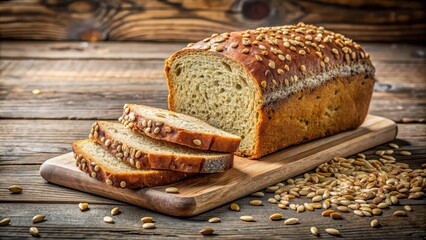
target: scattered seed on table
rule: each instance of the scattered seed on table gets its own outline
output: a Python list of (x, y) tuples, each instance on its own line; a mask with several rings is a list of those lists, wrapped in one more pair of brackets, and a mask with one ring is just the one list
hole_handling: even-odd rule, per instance
[(399, 147), (397, 144), (393, 143), (389, 143), (388, 146), (395, 149), (398, 149)]
[(298, 223), (298, 218), (290, 218), (284, 221), (285, 226), (286, 225), (293, 225)]
[(399, 210), (397, 211), (395, 211), (393, 215), (396, 216), (406, 216), (407, 215), (405, 211)]
[(116, 207), (112, 209), (111, 212), (111, 216), (112, 216), (116, 215), (120, 213), (120, 211), (118, 207)]
[(179, 189), (175, 187), (168, 187), (170, 188), (166, 188), (165, 191), (168, 193), (179, 193)]
[(254, 220), (255, 219), (251, 216), (242, 216), (239, 218), (243, 221), (248, 222), (253, 222)]
[(8, 190), (12, 193), (13, 193), (17, 194), (22, 192), (23, 190), (24, 189), (20, 186), (18, 185), (13, 185), (9, 187)]
[(151, 217), (142, 217), (141, 220), (143, 223), (152, 223), (153, 222), (153, 218)]
[(156, 228), (154, 223), (144, 223), (142, 226), (142, 228), (147, 229), (155, 229)]
[(372, 228), (375, 228), (379, 226), (379, 221), (377, 219), (373, 219), (375, 220), (372, 220), (370, 224)]
[(5, 218), (1, 220), (0, 221), (0, 226), (5, 226), (10, 224), (11, 220), (10, 218)]
[(217, 217), (212, 217), (214, 218), (211, 218), (207, 221), (210, 223), (216, 223), (221, 222), (221, 219)]
[(39, 231), (38, 228), (34, 227), (30, 227), (29, 232), (31, 235), (31, 236), (36, 237), (40, 236), (39, 235)]
[(204, 228), (199, 232), (203, 235), (212, 235), (214, 231), (214, 229), (209, 227), (206, 227)]
[(45, 215), (39, 214), (37, 215), (32, 218), (32, 222), (34, 223), (38, 223), (44, 221), (45, 219)]
[(330, 214), (330, 217), (335, 220), (338, 219), (342, 219), (342, 218), (341, 214), (337, 212), (334, 212)]
[(322, 216), (330, 216), (330, 214), (335, 212), (335, 211), (331, 209), (327, 209), (329, 210), (326, 210), (322, 212)]
[(279, 213), (275, 213), (271, 215), (270, 215), (269, 219), (273, 221), (281, 220), (283, 217), (283, 215)]
[(37, 95), (41, 94), (42, 93), (41, 90), (37, 89), (33, 89), (35, 90), (32, 90), (32, 94)]
[(104, 222), (109, 223), (114, 223), (114, 219), (110, 216), (106, 216), (103, 218)]
[(230, 206), (230, 209), (234, 211), (240, 211), (240, 208), (238, 204), (234, 203), (233, 202)]
[(263, 197), (265, 194), (262, 192), (256, 192), (254, 193), (253, 193), (249, 196), (256, 197)]
[(326, 232), (331, 235), (335, 236), (339, 236), (341, 235), (339, 230), (332, 228), (328, 228), (324, 230), (326, 231)]
[(411, 154), (411, 152), (407, 151), (400, 151), (399, 154), (405, 156), (410, 156)]
[(262, 201), (260, 200), (251, 200), (250, 203), (251, 205), (256, 206), (261, 206), (262, 205)]
[(82, 203), (79, 203), (79, 208), (81, 211), (85, 211), (88, 210), (89, 205), (87, 204), (89, 203), (84, 203), (86, 202)]
[(317, 228), (313, 226), (313, 227), (310, 228), (310, 231), (313, 235), (318, 236), (319, 234), (318, 229)]
[(409, 205), (405, 205), (404, 208), (406, 211), (413, 211), (412, 207)]

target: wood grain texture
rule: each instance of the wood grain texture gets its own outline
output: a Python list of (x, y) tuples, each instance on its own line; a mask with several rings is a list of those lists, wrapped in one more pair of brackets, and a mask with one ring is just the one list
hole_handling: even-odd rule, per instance
[[(109, 186), (104, 183), (88, 177), (76, 167), (72, 152), (67, 154), (48, 160), (41, 166), (40, 171), (41, 176), (48, 181), (56, 184), (115, 199), (174, 216), (184, 217), (196, 215), (266, 187), (275, 183), (308, 171), (323, 163), (328, 161), (334, 156), (341, 156), (345, 157), (386, 142), (393, 140), (397, 133), (396, 124), (389, 120), (381, 117), (370, 115), (361, 127), (357, 129), (296, 146), (264, 157), (258, 160), (251, 160), (236, 156), (234, 160), (234, 167), (226, 172), (219, 174), (198, 175), (192, 178), (166, 186), (147, 188), (138, 190), (124, 189), (119, 189)], [(179, 188), (179, 194), (168, 194), (163, 190), (170, 185)]]
[(115, 0), (95, 1), (84, 0), (78, 1), (68, 1), (53, 0), (45, 1), (38, 0), (25, 1), (16, 0), (0, 2), (0, 38), (13, 39), (61, 40), (76, 40), (93, 41), (108, 40), (131, 41), (194, 41), (205, 38), (213, 32), (224, 32), (264, 26), (291, 24), (301, 21), (321, 25), (359, 40), (366, 41), (420, 41), (425, 40), (425, 5), (423, 1), (365, 0), (350, 1), (330, 0), (315, 1), (311, 0), (296, 1), (284, 0), (258, 0), (254, 1), (242, 0), (227, 1), (223, 0), (198, 1), (192, 0), (163, 0), (147, 1), (141, 0), (119, 1)]

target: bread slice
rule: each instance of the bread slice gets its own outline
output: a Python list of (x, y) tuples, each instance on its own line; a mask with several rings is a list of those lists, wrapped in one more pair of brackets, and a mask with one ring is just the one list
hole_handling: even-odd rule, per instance
[(216, 128), (199, 119), (184, 114), (172, 112), (167, 110), (140, 105), (130, 104), (125, 104), (123, 114), (119, 119), (125, 126), (133, 130), (150, 137), (163, 140), (198, 149), (232, 153), (237, 150), (241, 139), (240, 137), (226, 132)]
[(89, 139), (84, 140), (80, 140), (73, 143), (73, 149), (77, 167), (81, 170), (87, 173), (92, 177), (105, 182), (109, 185), (120, 188), (135, 188), (150, 187), (172, 183), (194, 174), (173, 171), (155, 170), (139, 170), (131, 167), (115, 158), (112, 154), (108, 153), (105, 149), (94, 141)]
[(103, 146), (106, 150), (119, 159), (138, 169), (155, 169), (172, 170), (184, 172), (199, 173), (209, 173), (222, 172), (232, 167), (233, 161), (233, 154), (204, 151), (187, 147), (164, 141), (159, 140), (134, 132), (123, 125), (118, 123), (101, 121), (93, 123), (90, 137)]

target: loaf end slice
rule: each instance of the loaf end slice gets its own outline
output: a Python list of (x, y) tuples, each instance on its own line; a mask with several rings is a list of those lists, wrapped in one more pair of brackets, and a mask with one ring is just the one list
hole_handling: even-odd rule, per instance
[(239, 136), (232, 134), (216, 128), (199, 119), (187, 115), (166, 110), (142, 105), (130, 104), (125, 104), (123, 114), (119, 119), (125, 126), (149, 137), (175, 143), (197, 149), (233, 153), (238, 149), (241, 139)]
[(107, 151), (120, 160), (137, 169), (151, 169), (170, 170), (193, 173), (213, 173), (222, 172), (233, 166), (233, 154), (204, 151), (183, 146), (165, 141), (158, 140), (133, 131), (121, 124), (117, 123), (102, 121), (93, 123), (89, 137), (104, 147)]
[(140, 170), (133, 168), (118, 160), (111, 154), (106, 151), (103, 147), (92, 140), (87, 139), (85, 140), (80, 140), (73, 143), (73, 149), (77, 167), (81, 170), (87, 173), (92, 177), (104, 182), (109, 185), (119, 188), (137, 188), (150, 187), (168, 184), (181, 180), (194, 174), (172, 171), (150, 170)]

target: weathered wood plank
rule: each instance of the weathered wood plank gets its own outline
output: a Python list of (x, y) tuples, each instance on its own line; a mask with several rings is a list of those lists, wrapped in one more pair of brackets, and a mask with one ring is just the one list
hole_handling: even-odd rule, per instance
[[(186, 43), (152, 43), (130, 42), (64, 42), (60, 41), (56, 42), (52, 41), (47, 42), (25, 41), (0, 41), (0, 58), (5, 59), (77, 59), (81, 60), (86, 59), (130, 60), (160, 59), (162, 60), (168, 58), (173, 52), (186, 46)], [(395, 43), (391, 44), (381, 43), (365, 43), (361, 45), (370, 53), (371, 57), (374, 62), (402, 62), (408, 64), (412, 62), (419, 63), (426, 63), (426, 47), (422, 45)]]
[(91, 41), (106, 40), (193, 41), (204, 38), (214, 32), (221, 32), (270, 25), (279, 25), (293, 23), (300, 21), (319, 24), (359, 40), (376, 41), (420, 41), (425, 40), (424, 5), (423, 1), (370, 1), (366, 0), (350, 1), (328, 0), (314, 1), (310, 0), (298, 1), (281, 1), (277, 0), (265, 1), (222, 1), (167, 0), (147, 1), (136, 0), (130, 1), (66, 1), (27, 1), (23, 3), (17, 1), (4, 1), (0, 3), (0, 33), (2, 38), (26, 39), (73, 40), (87, 40)]
[[(138, 239), (142, 237), (155, 238), (199, 238), (203, 237), (199, 232), (202, 228), (208, 226), (215, 229), (215, 237), (224, 237), (234, 239), (280, 239), (284, 236), (290, 239), (301, 239), (313, 238), (309, 231), (310, 226), (316, 226), (319, 230), (322, 238), (333, 238), (323, 230), (331, 227), (339, 229), (344, 238), (353, 239), (365, 239), (422, 238), (426, 236), (426, 223), (423, 221), (426, 205), (413, 205), (414, 212), (408, 212), (408, 217), (402, 218), (395, 217), (391, 214), (394, 210), (403, 208), (399, 206), (394, 207), (390, 210), (386, 210), (382, 216), (375, 217), (381, 222), (381, 228), (371, 228), (369, 224), (373, 218), (366, 217), (362, 218), (350, 213), (343, 213), (344, 220), (333, 220), (328, 217), (322, 217), (319, 210), (312, 212), (295, 213), (294, 211), (279, 209), (276, 205), (267, 203), (263, 206), (254, 207), (248, 204), (250, 198), (242, 198), (236, 202), (241, 206), (241, 212), (230, 211), (226, 205), (192, 218), (180, 219), (170, 217), (131, 206), (120, 206), (121, 214), (114, 217), (116, 224), (106, 224), (102, 220), (115, 205), (104, 205), (90, 204), (90, 211), (80, 212), (76, 204), (20, 204), (18, 209), (14, 203), (2, 203), (2, 216), (11, 216), (12, 222), (10, 226), (1, 227), (0, 238), (14, 237), (23, 238), (29, 237), (28, 229), (31, 225), (30, 221), (33, 216), (41, 213), (46, 214), (46, 221), (34, 225), (39, 229), (42, 238), (109, 238)], [(299, 218), (300, 224), (290, 226), (283, 225), (282, 221), (272, 221), (268, 220), (269, 215), (276, 212), (282, 213), (286, 218), (295, 217)], [(140, 218), (144, 216), (152, 216), (156, 221), (156, 229), (142, 229)], [(251, 215), (258, 221), (250, 223), (238, 220), (241, 215)], [(211, 217), (221, 217), (222, 223), (208, 223), (207, 220)]]

